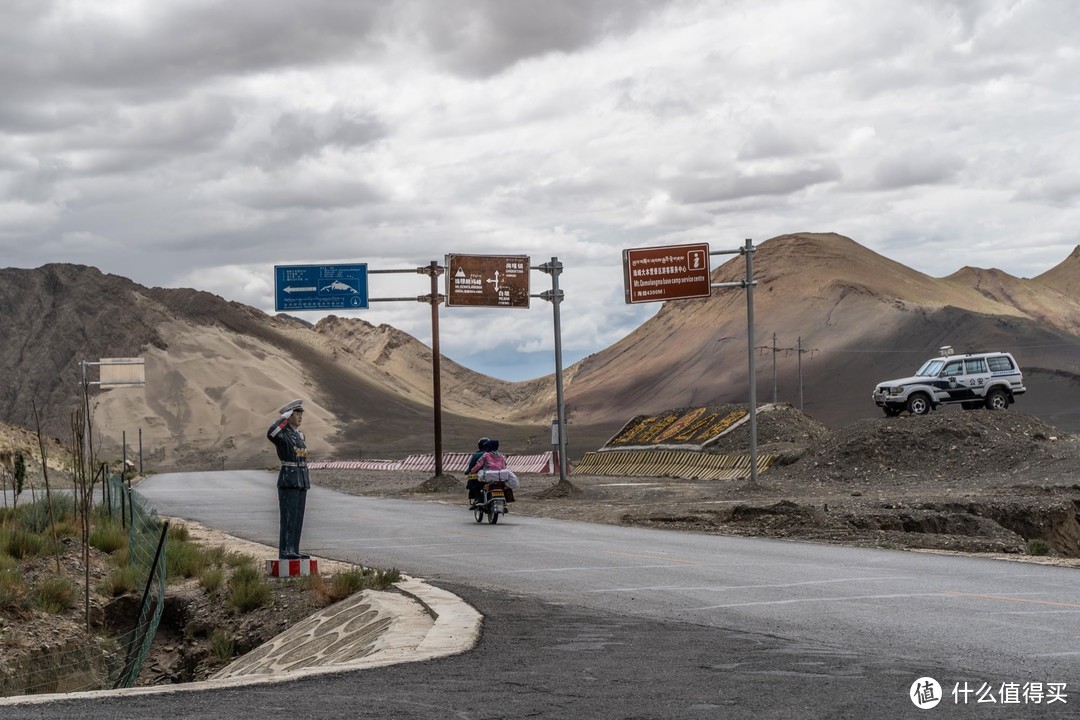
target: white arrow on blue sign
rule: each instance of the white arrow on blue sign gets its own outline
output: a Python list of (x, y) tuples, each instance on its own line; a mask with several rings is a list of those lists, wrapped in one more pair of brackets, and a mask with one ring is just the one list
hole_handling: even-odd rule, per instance
[(367, 263), (343, 265), (299, 265), (275, 266), (275, 310), (281, 312), (313, 310), (362, 309), (368, 308)]

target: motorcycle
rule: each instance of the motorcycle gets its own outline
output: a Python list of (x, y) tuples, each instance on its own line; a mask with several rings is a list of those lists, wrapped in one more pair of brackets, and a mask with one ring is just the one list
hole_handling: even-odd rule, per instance
[(481, 470), (478, 478), (481, 483), (480, 497), (471, 507), (474, 513), (474, 517), (477, 523), (482, 523), (486, 515), (490, 524), (496, 524), (500, 515), (509, 513), (508, 503), (513, 501), (513, 491), (519, 484), (517, 476), (509, 470)]
[(485, 483), (481, 489), (480, 497), (472, 507), (476, 523), (482, 523), (486, 514), (490, 525), (498, 522), (499, 516), (508, 512), (505, 490), (506, 490), (506, 483), (500, 480)]

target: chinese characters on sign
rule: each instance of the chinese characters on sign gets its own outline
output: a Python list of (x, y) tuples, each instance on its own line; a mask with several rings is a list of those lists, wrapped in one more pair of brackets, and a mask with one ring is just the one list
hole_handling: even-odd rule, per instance
[(629, 249), (623, 251), (623, 265), (626, 303), (637, 303), (706, 297), (710, 296), (709, 246), (705, 243), (688, 245)]
[(447, 306), (500, 307), (529, 308), (529, 282), (530, 260), (528, 256), (501, 256), (448, 254), (446, 260)]

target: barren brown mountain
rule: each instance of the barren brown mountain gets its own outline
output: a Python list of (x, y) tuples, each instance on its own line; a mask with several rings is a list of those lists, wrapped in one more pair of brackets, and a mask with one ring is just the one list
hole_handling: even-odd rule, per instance
[[(71, 412), (79, 405), (79, 361), (118, 356), (145, 356), (148, 382), (142, 390), (93, 391), (97, 444), (115, 456), (123, 430), (133, 453), (140, 429), (146, 458), (154, 469), (260, 466), (272, 462), (262, 433), (283, 398), (303, 397), (312, 409), (306, 423), (314, 454), (325, 457), (396, 457), (432, 449), (431, 349), (401, 331), (352, 318), (329, 317), (313, 325), (288, 316), (273, 316), (204, 292), (147, 288), (90, 267), (54, 264), (32, 270), (0, 269), (0, 361), (6, 372), (0, 388), (0, 420), (33, 428), (32, 401), (37, 403), (47, 434), (67, 440)], [(1029, 390), (1016, 407), (1066, 430), (1080, 430), (1080, 306), (1073, 291), (1080, 286), (1079, 253), (1033, 279), (1018, 279), (999, 271), (967, 268), (937, 279), (893, 262), (840, 235), (803, 233), (774, 238), (758, 245), (755, 262), (757, 396), (762, 403), (773, 399), (773, 360), (777, 400), (799, 406), (799, 359), (805, 412), (833, 427), (879, 413), (868, 397), (876, 381), (906, 375), (941, 347), (1010, 349), (1023, 366)], [(598, 447), (630, 417), (646, 412), (706, 403), (745, 402), (748, 394), (746, 296), (742, 290), (721, 290), (710, 299), (666, 303), (657, 315), (619, 342), (566, 369), (571, 458)], [(442, 370), (444, 449), (469, 450), (478, 435), (496, 433), (515, 453), (547, 449), (555, 398), (552, 377), (520, 383), (500, 382), (444, 359)], [(715, 281), (740, 280), (744, 261), (736, 257), (713, 271)]]

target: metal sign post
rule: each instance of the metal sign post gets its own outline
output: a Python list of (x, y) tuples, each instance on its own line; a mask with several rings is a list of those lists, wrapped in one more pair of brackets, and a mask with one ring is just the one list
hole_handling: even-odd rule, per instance
[(563, 265), (556, 257), (552, 257), (550, 261), (534, 268), (551, 275), (552, 279), (552, 290), (543, 292), (536, 297), (552, 302), (555, 356), (555, 371), (557, 406), (558, 454), (560, 483), (567, 483), (566, 446), (567, 439), (565, 409), (563, 387), (563, 368), (562, 357), (560, 305), (565, 294), (559, 287), (558, 279), (563, 269)]
[(431, 280), (430, 294), (413, 297), (381, 298), (370, 298), (370, 302), (384, 302), (413, 301), (431, 304), (432, 333), (433, 407), (433, 421), (435, 476), (443, 475), (442, 450), (441, 371), (439, 336), (439, 305), (446, 298), (438, 293), (438, 278), (445, 270), (434, 259), (426, 266), (417, 267), (413, 270), (372, 270), (370, 274), (384, 274), (405, 273), (428, 274)]
[[(751, 460), (751, 482), (757, 482), (757, 414), (753, 290), (754, 286), (752, 256), (755, 250), (752, 240), (746, 238), (744, 247), (732, 250), (710, 251), (708, 244), (698, 244), (629, 249), (623, 251), (625, 295), (627, 304), (705, 297), (709, 297), (713, 288), (744, 288), (747, 296), (750, 452)], [(746, 276), (742, 280), (733, 282), (711, 283), (708, 255), (743, 254), (746, 261)]]

